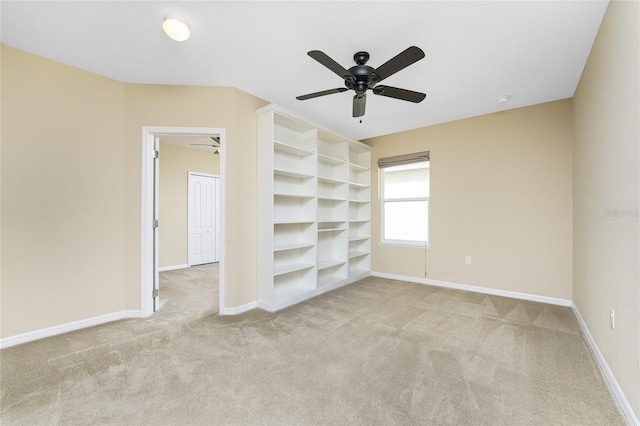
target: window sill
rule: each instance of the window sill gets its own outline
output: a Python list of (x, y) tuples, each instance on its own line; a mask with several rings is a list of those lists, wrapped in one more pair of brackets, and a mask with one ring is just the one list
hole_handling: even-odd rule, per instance
[(383, 240), (377, 242), (377, 245), (386, 246), (396, 247), (417, 248), (421, 248), (432, 249), (429, 243), (416, 242), (406, 241), (401, 241)]

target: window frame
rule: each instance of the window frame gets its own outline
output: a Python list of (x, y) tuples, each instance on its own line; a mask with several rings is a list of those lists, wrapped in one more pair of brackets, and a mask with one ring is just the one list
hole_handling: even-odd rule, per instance
[[(379, 183), (380, 195), (379, 199), (380, 217), (380, 234), (379, 245), (398, 246), (411, 247), (430, 248), (430, 196), (420, 197), (395, 198), (387, 200), (384, 193), (385, 184), (384, 180), (386, 169), (392, 169), (398, 166), (391, 166), (389, 167), (379, 168)], [(385, 224), (386, 220), (385, 213), (385, 206), (387, 202), (410, 202), (412, 201), (422, 201), (426, 202), (427, 221), (427, 230), (426, 241), (402, 240), (385, 238)], [(424, 164), (429, 174), (428, 185), (429, 183), (429, 194), (430, 192), (430, 160), (414, 162), (415, 165)]]

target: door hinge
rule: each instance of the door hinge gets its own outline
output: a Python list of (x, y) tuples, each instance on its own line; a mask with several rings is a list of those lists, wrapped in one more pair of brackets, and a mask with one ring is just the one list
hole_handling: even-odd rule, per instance
[(159, 152), (158, 150), (154, 150), (153, 153), (153, 157), (154, 159), (158, 159), (159, 157)]
[(156, 219), (154, 219), (152, 223), (153, 230), (154, 229), (159, 227), (159, 221)]
[(153, 297), (155, 298), (159, 296), (159, 291), (158, 289), (154, 289), (153, 292)]

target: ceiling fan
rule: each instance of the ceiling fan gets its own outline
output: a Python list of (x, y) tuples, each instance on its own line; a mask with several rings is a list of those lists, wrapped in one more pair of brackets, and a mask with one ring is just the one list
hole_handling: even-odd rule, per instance
[(206, 146), (210, 147), (215, 148), (214, 154), (219, 154), (220, 152), (220, 140), (219, 136), (211, 136), (210, 139), (212, 139), (214, 143), (212, 144), (196, 143), (192, 143), (189, 145), (196, 146)]
[(309, 51), (308, 55), (344, 79), (345, 86), (295, 97), (299, 100), (304, 100), (336, 93), (340, 93), (349, 90), (355, 90), (353, 101), (353, 117), (360, 117), (365, 114), (366, 98), (366, 90), (372, 90), (374, 94), (416, 103), (420, 102), (427, 96), (423, 93), (389, 86), (377, 85), (383, 80), (425, 57), (424, 51), (415, 46), (411, 46), (382, 65), (374, 69), (366, 64), (370, 56), (367, 52), (359, 52), (354, 55), (356, 65), (347, 70), (323, 52), (318, 50)]

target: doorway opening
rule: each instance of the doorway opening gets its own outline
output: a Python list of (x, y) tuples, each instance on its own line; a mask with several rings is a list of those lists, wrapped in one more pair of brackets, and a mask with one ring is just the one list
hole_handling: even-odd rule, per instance
[(160, 299), (159, 288), (160, 251), (159, 244), (159, 229), (162, 225), (162, 218), (158, 217), (159, 207), (159, 150), (160, 138), (168, 138), (173, 140), (177, 137), (184, 136), (196, 137), (212, 141), (211, 145), (218, 145), (213, 148), (199, 148), (216, 150), (216, 156), (219, 156), (219, 185), (216, 196), (217, 202), (215, 215), (219, 223), (217, 237), (219, 243), (216, 255), (218, 262), (219, 301), (218, 310), (221, 314), (224, 310), (224, 228), (225, 142), (225, 128), (162, 127), (150, 127), (144, 126), (142, 130), (142, 139), (141, 216), (141, 239), (141, 316), (149, 316), (159, 308)]

